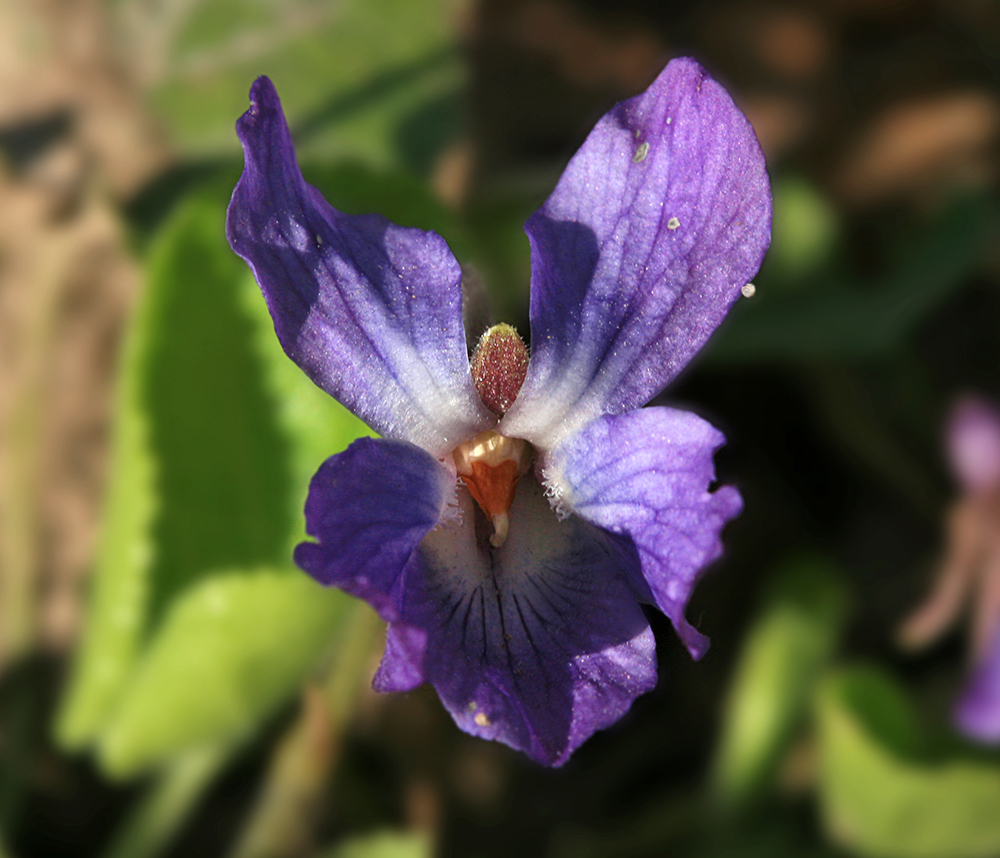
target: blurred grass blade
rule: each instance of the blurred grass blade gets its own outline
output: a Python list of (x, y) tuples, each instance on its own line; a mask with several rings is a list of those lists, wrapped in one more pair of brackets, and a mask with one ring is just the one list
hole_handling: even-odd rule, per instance
[(304, 574), (263, 570), (255, 572), (237, 571), (216, 573), (178, 598), (142, 660), (122, 702), (100, 742), (100, 757), (106, 772), (123, 778), (165, 763), (175, 755), (200, 746), (238, 742), (247, 735), (306, 678), (324, 652), (350, 599), (338, 590), (324, 590)]
[(825, 681), (818, 696), (820, 752), (820, 795), (824, 824), (830, 836), (853, 853), (874, 858), (986, 858), (1000, 854), (1000, 767), (974, 762), (921, 762), (921, 741), (908, 703), (891, 679), (873, 669), (860, 668), (843, 671)]
[(761, 612), (745, 640), (730, 688), (712, 780), (713, 798), (725, 812), (732, 812), (758, 794), (806, 711), (818, 675), (833, 653), (846, 607), (845, 587), (835, 567), (823, 558), (802, 558), (785, 564), (774, 577)]
[(384, 831), (347, 840), (330, 851), (323, 853), (323, 858), (429, 858), (433, 853), (429, 839), (425, 834), (414, 832), (400, 832)]
[(364, 689), (370, 687), (372, 659), (383, 648), (385, 624), (368, 604), (355, 599), (347, 608), (332, 647), (334, 651), (321, 687), (308, 684), (304, 689), (299, 717), (286, 732), (273, 752), (265, 781), (230, 858), (275, 858), (302, 854), (313, 841), (320, 809), (325, 803), (327, 783), (338, 765), (344, 730)]
[(128, 817), (109, 848), (104, 854), (104, 858), (154, 858), (168, 847), (228, 758), (228, 750), (222, 746), (212, 746), (182, 755), (163, 772)]

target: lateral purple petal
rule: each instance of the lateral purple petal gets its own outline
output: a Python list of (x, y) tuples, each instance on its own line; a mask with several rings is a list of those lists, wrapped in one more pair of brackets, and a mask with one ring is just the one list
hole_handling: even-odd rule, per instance
[(397, 226), (378, 215), (348, 215), (335, 210), (302, 177), (277, 93), (268, 78), (260, 77), (251, 88), (251, 107), (236, 125), (245, 153), (245, 168), (228, 210), (227, 235), (233, 250), (248, 262), (263, 292), (284, 350), (321, 387), (384, 436), (410, 441), (440, 456), (496, 420), (480, 402), (470, 377), (461, 303), (461, 269), (443, 239), (435, 233)]
[(975, 667), (968, 683), (956, 706), (954, 717), (957, 728), (970, 738), (985, 744), (1000, 745), (1000, 628), (994, 635), (990, 645), (983, 657)]
[(493, 550), (488, 544), (488, 528), (466, 493), (460, 492), (464, 525), (438, 528), (428, 535), (404, 576), (403, 613), (390, 627), (389, 641), (374, 686), (381, 691), (411, 688), (419, 676), (432, 683), (460, 728), (473, 735), (502, 742), (547, 765), (560, 765), (595, 731), (611, 725), (627, 711), (635, 697), (653, 688), (656, 680), (655, 644), (651, 631), (623, 575), (623, 568), (636, 562), (630, 546), (579, 519), (558, 522), (537, 482), (529, 476), (522, 479), (511, 511), (510, 535), (502, 547)]
[(400, 576), (421, 540), (438, 523), (455, 490), (455, 476), (424, 450), (403, 441), (361, 438), (323, 464), (311, 482), (305, 509), (307, 533), (319, 541), (299, 543), (295, 551), (295, 562), (324, 586), (335, 586), (369, 602), (385, 620), (399, 617)]
[(737, 491), (730, 486), (708, 491), (715, 478), (713, 452), (724, 443), (724, 435), (695, 414), (657, 406), (622, 415), (601, 417), (567, 438), (547, 456), (544, 471), (549, 490), (559, 506), (607, 530), (630, 537), (639, 553), (642, 580), (634, 581), (639, 596), (656, 604), (672, 621), (677, 632), (694, 657), (700, 658), (709, 642), (688, 623), (683, 613), (700, 572), (722, 552), (721, 531), (726, 522), (739, 513), (743, 505)]
[(601, 119), (571, 161), (551, 196), (525, 225), (532, 247), (531, 322), (531, 360), (524, 386), (498, 430), (545, 447), (603, 413), (621, 413), (645, 404), (674, 378), (706, 341), (758, 268), (769, 243), (771, 219), (770, 185), (754, 131), (724, 89), (691, 59), (673, 60), (645, 93), (617, 105)]

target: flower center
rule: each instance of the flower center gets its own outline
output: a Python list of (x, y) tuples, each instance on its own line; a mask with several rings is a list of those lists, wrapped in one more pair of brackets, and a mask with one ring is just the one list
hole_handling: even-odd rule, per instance
[(495, 547), (500, 547), (506, 539), (509, 525), (508, 512), (513, 501), (518, 480), (529, 468), (533, 451), (527, 441), (507, 437), (488, 429), (458, 446), (453, 453), (457, 473), (477, 503), (492, 523), (494, 532), (489, 541)]

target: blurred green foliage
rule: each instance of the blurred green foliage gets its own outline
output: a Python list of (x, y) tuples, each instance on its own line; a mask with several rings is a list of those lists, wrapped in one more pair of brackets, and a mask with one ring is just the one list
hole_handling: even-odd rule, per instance
[(426, 836), (416, 833), (379, 832), (371, 835), (349, 839), (324, 855), (324, 858), (428, 858), (432, 853), (430, 842)]
[[(313, 467), (367, 429), (361, 423), (311, 384), (281, 353), (251, 278), (224, 241), (224, 206), (216, 195), (189, 200), (174, 213), (150, 254), (147, 282), (124, 361), (111, 498), (105, 520), (104, 545), (86, 642), (60, 721), (60, 735), (71, 748), (100, 739), (108, 769), (122, 775), (169, 759), (173, 753), (247, 731), (296, 687), (321, 656), (347, 598), (337, 591), (320, 591), (289, 566), (290, 551), (302, 534), (301, 509)], [(195, 670), (209, 670), (202, 685), (189, 682)]]
[(123, 776), (168, 762), (179, 752), (205, 745), (243, 740), (315, 668), (345, 612), (346, 597), (338, 593), (318, 592), (314, 582), (294, 570), (278, 572), (262, 571), (211, 572), (172, 603), (168, 616), (139, 663), (122, 700), (101, 737), (100, 758), (108, 774)]
[(772, 289), (786, 289), (809, 288), (816, 279), (822, 281), (840, 232), (838, 214), (832, 205), (817, 188), (802, 176), (790, 175), (776, 178), (772, 187), (773, 205), (772, 239), (762, 276)]
[(778, 570), (766, 594), (764, 604), (742, 646), (725, 709), (725, 719), (718, 745), (713, 778), (714, 798), (726, 814), (732, 814), (749, 801), (763, 798), (765, 782), (807, 714), (815, 685), (833, 654), (848, 604), (842, 575), (835, 565), (822, 558), (806, 557), (790, 561)]
[[(813, 272), (807, 288), (789, 289), (784, 278), (789, 267), (801, 264), (789, 261), (806, 255), (817, 240), (811, 228), (801, 227), (801, 235), (792, 229), (774, 235), (777, 272), (765, 265), (758, 277), (756, 297), (737, 308), (712, 341), (705, 357), (717, 361), (834, 360), (855, 362), (885, 357), (898, 348), (906, 337), (957, 288), (980, 263), (987, 248), (997, 234), (998, 212), (996, 200), (985, 196), (957, 201), (923, 226), (921, 233), (906, 237), (887, 262), (885, 275), (867, 279), (849, 268)], [(769, 278), (775, 278), (778, 294), (769, 294)]]
[(168, 126), (176, 144), (189, 156), (232, 151), (238, 146), (232, 131), (233, 119), (245, 110), (249, 83), (263, 73), (275, 80), (304, 156), (321, 152), (328, 159), (353, 158), (384, 168), (403, 164), (418, 169), (427, 166), (427, 159), (454, 130), (460, 114), (457, 104), (465, 73), (454, 48), (453, 5), (447, 0), (341, 0), (335, 3), (300, 0), (290, 2), (223, 0), (168, 4), (163, 12), (140, 0), (119, 0), (119, 16), (135, 39), (135, 50), (146, 50), (152, 85), (151, 104)]
[(826, 680), (817, 703), (820, 747), (820, 799), (826, 828), (834, 839), (857, 854), (879, 858), (986, 858), (1000, 853), (1000, 770), (995, 764), (957, 760), (925, 762), (919, 726), (902, 691), (883, 671), (871, 668), (845, 669)]

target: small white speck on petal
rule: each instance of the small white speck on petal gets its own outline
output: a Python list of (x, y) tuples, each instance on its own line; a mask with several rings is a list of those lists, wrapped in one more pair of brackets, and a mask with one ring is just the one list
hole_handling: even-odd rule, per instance
[(666, 225), (668, 230), (674, 230), (678, 229), (680, 225), (680, 220), (676, 217), (670, 217)]
[(672, 124), (672, 117), (667, 117), (665, 121), (666, 124), (668, 125)]
[(755, 283), (749, 282), (742, 287), (741, 290), (742, 295), (747, 298), (752, 298), (755, 294), (756, 290)]

